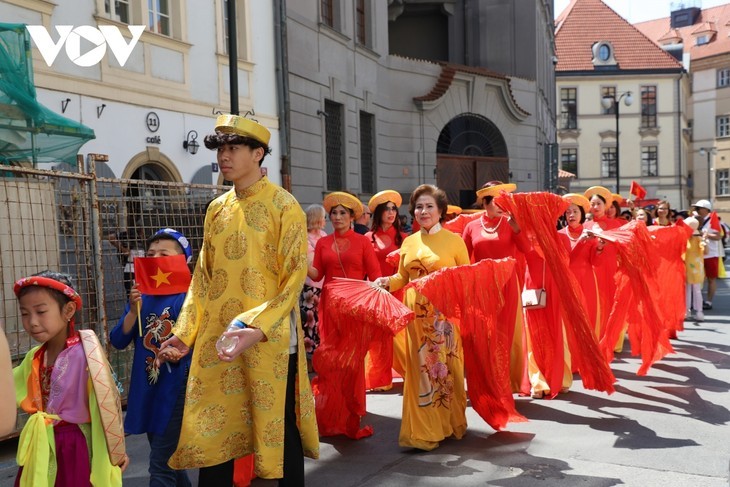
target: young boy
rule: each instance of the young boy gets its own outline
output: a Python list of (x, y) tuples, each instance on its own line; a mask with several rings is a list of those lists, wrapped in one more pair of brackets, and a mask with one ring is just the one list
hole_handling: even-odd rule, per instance
[[(150, 448), (149, 469), (151, 485), (178, 486), (191, 486), (186, 470), (174, 470), (166, 464), (177, 446), (180, 433), (187, 377), (190, 366), (191, 355), (184, 357), (178, 362), (160, 367), (157, 359), (160, 344), (170, 337), (185, 298), (185, 293), (166, 295), (142, 295), (135, 284), (130, 291), (129, 302), (121, 319), (110, 333), (110, 342), (117, 349), (125, 349), (134, 339), (135, 349), (131, 375), (127, 412), (124, 425), (126, 433), (133, 434), (147, 433)], [(188, 263), (193, 253), (186, 238), (174, 229), (166, 228), (158, 231), (146, 242), (146, 257), (161, 257), (184, 254)], [(137, 325), (139, 302), (144, 335), (141, 336)]]

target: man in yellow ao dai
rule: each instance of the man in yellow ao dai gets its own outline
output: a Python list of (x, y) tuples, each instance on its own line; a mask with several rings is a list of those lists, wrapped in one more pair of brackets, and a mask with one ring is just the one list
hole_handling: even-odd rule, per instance
[[(218, 117), (215, 134), (205, 138), (208, 149), (217, 149), (219, 165), (225, 178), (234, 182), (234, 188), (210, 203), (205, 218), (203, 242), (189, 291), (178, 319), (170, 345), (181, 351), (194, 346), (179, 444), (169, 463), (175, 469), (231, 465), (231, 460), (255, 453), (255, 474), (264, 478), (281, 478), (285, 473), (285, 406), (289, 373), (292, 421), (299, 434), (304, 456), (318, 458), (319, 444), (312, 394), (307, 372), (298, 302), (307, 271), (306, 217), (292, 195), (262, 176), (258, 166), (268, 150), (269, 131), (254, 121), (233, 115)], [(230, 323), (237, 319), (245, 324), (240, 340), (257, 337), (231, 355), (218, 354), (215, 343)], [(240, 150), (255, 155), (239, 165)], [(303, 483), (303, 460), (299, 449), (300, 466)]]

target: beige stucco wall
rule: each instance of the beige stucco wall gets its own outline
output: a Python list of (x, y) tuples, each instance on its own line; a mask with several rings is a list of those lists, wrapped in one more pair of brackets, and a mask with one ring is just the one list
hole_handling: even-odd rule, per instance
[[(667, 198), (674, 207), (687, 205), (687, 195), (679, 187), (686, 189), (686, 140), (681, 134), (685, 123), (681, 108), (686, 94), (686, 77), (674, 75), (603, 77), (599, 76), (567, 77), (559, 76), (557, 80), (557, 97), (560, 104), (560, 93), (562, 88), (577, 88), (578, 130), (574, 131), (558, 130), (558, 141), (561, 148), (578, 148), (578, 162), (577, 179), (571, 183), (571, 191), (581, 191), (593, 185), (602, 185), (611, 189), (615, 188), (616, 177), (601, 177), (601, 148), (606, 147), (615, 147), (615, 114), (603, 114), (601, 102), (601, 87), (616, 86), (617, 97), (628, 91), (632, 91), (633, 103), (627, 107), (622, 99), (619, 112), (619, 169), (622, 195), (627, 196), (631, 180), (639, 181), (648, 191), (647, 198)], [(641, 130), (641, 86), (652, 85), (657, 86), (657, 130)], [(641, 177), (641, 154), (642, 146), (656, 145), (658, 152), (658, 175), (654, 177)]]

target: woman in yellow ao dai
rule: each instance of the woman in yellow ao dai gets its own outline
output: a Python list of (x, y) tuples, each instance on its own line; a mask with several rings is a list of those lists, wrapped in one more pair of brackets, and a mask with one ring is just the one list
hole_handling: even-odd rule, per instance
[[(415, 311), (415, 319), (407, 326), (406, 353), (402, 417), (399, 445), (429, 451), (439, 446), (439, 442), (448, 437), (461, 438), (466, 430), (466, 392), (464, 386), (464, 356), (459, 329), (438, 312), (426, 297), (410, 288), (405, 291), (404, 303)], [(430, 185), (422, 185), (415, 190), (411, 197), (410, 208), (422, 229), (406, 238), (401, 247), (399, 268), (397, 273), (389, 278), (381, 278), (376, 282), (387, 284), (391, 292), (402, 288), (410, 281), (431, 273), (441, 268), (469, 264), (469, 256), (464, 242), (458, 235), (441, 228), (440, 221), (445, 215), (447, 204), (446, 196), (442, 190)]]

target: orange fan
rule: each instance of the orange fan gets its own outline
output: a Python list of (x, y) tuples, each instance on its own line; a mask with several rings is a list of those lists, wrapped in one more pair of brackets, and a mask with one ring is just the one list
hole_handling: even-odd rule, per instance
[(374, 324), (381, 326), (394, 335), (406, 326), (414, 317), (414, 312), (385, 290), (368, 281), (344, 278), (334, 278), (328, 285), (330, 313), (337, 318), (351, 321), (353, 320), (367, 325)]

